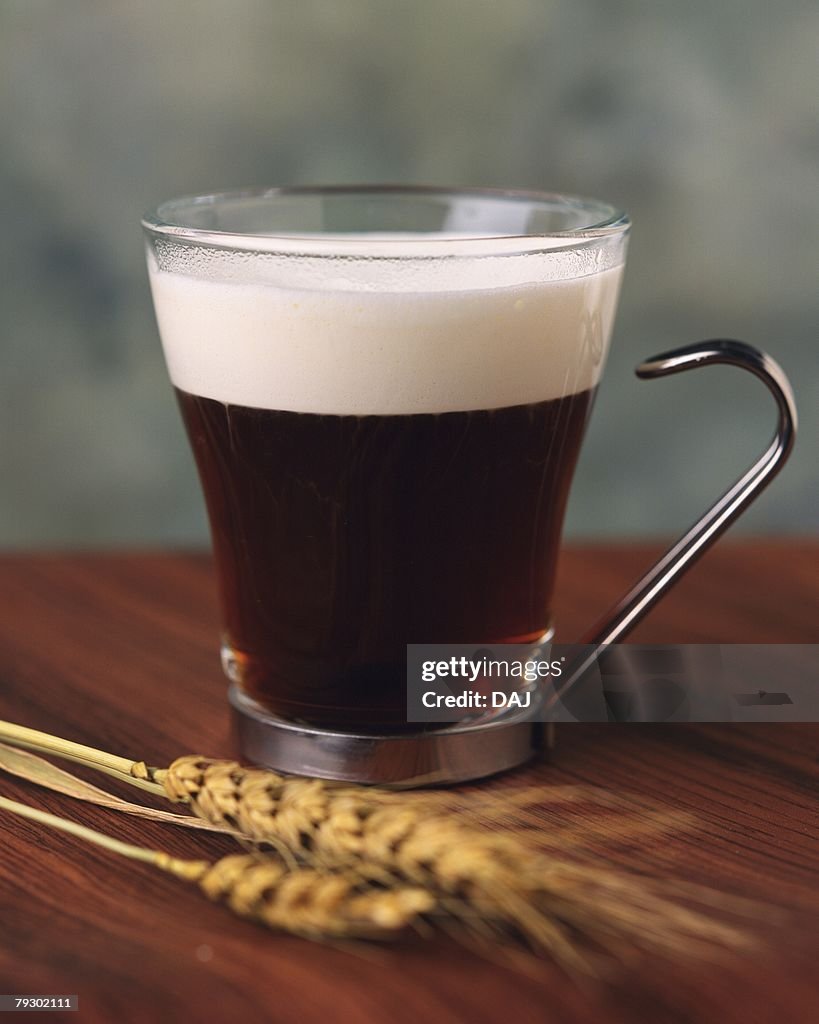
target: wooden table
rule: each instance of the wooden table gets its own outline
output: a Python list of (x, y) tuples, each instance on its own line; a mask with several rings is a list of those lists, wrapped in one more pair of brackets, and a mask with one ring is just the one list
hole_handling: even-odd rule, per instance
[[(533, 978), (490, 963), (452, 944), (414, 941), (363, 955), (265, 932), (237, 919), (172, 878), (0, 814), (0, 993), (80, 994), (80, 1021), (381, 1022), (676, 1022), (805, 1022), (818, 1019), (817, 766), (819, 727), (794, 725), (720, 726), (563, 726), (554, 762), (529, 768), (521, 776), (547, 786), (580, 783), (649, 799), (694, 815), (696, 832), (608, 850), (606, 855), (636, 870), (710, 884), (728, 892), (760, 897), (783, 912), (779, 924), (758, 924), (769, 948), (732, 964), (665, 964), (652, 958), (607, 984), (579, 986), (547, 962)], [(222, 679), (215, 650), (216, 615), (210, 562), (200, 554), (81, 554), (73, 555), (8, 555), (0, 559), (0, 716), (159, 764), (185, 752), (232, 753)], [(634, 636), (648, 642), (819, 642), (819, 543), (723, 543), (701, 563)], [(557, 605), (560, 634), (570, 640), (633, 580), (654, 549), (626, 545), (569, 548), (563, 559)], [(202, 841), (171, 827), (133, 822), (2, 778), (0, 792), (184, 856), (203, 849)], [(208, 853), (226, 850), (224, 840), (205, 842)]]

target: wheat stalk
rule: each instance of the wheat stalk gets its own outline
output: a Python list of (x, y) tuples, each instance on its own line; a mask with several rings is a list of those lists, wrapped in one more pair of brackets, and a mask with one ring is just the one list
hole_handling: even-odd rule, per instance
[[(517, 834), (542, 850), (582, 852), (590, 847), (604, 850), (613, 844), (621, 850), (628, 845), (636, 848), (648, 840), (690, 829), (695, 825), (691, 815), (681, 811), (652, 806), (652, 802), (613, 794), (599, 788), (579, 785), (515, 786), (473, 788), (463, 791), (441, 791), (410, 794), (403, 790), (401, 799), (405, 803), (422, 803), (428, 813), (453, 814), (481, 829), (496, 829)], [(225, 833), (239, 840), (252, 842), (251, 838), (225, 825), (188, 814), (167, 811), (127, 801), (85, 781), (27, 750), (0, 742), (0, 770), (69, 797), (140, 818), (173, 824), (189, 829)]]
[[(538, 952), (548, 952), (570, 969), (587, 969), (590, 961), (578, 952), (579, 939), (618, 958), (628, 958), (638, 947), (675, 955), (713, 956), (727, 949), (748, 948), (754, 944), (744, 932), (717, 921), (685, 905), (698, 902), (746, 912), (737, 902), (688, 886), (676, 893), (650, 880), (545, 854), (518, 832), (480, 829), (445, 809), (445, 801), (431, 794), (406, 794), (285, 776), (269, 771), (192, 755), (177, 759), (164, 770), (0, 721), (0, 739), (19, 746), (53, 753), (96, 767), (188, 807), (203, 821), (279, 849), (285, 861), (361, 885), (375, 884), (385, 890), (424, 892), (438, 915), (456, 919), (466, 932), (520, 940)], [(484, 815), (493, 819), (492, 801)]]
[(71, 798), (148, 820), (172, 824), (201, 831), (232, 834), (237, 838), (244, 838), (220, 825), (186, 814), (159, 809), (127, 801), (85, 781), (28, 751), (16, 748), (0, 742), (0, 770)]
[(434, 899), (422, 889), (407, 887), (391, 890), (376, 890), (340, 874), (324, 873), (307, 868), (289, 869), (288, 865), (273, 856), (258, 853), (229, 855), (215, 862), (175, 858), (163, 852), (127, 843), (47, 812), (0, 796), (0, 808), (64, 832), (132, 860), (144, 862), (185, 881), (196, 883), (209, 899), (227, 904), (234, 913), (279, 930), (312, 939), (341, 938), (386, 938), (407, 927), (434, 907)]
[(515, 834), (479, 830), (451, 815), (433, 812), (421, 801), (409, 802), (400, 795), (326, 783), (321, 780), (288, 778), (263, 769), (244, 768), (236, 763), (188, 756), (153, 774), (171, 799), (184, 803), (207, 821), (225, 823), (261, 843), (275, 839), (328, 870), (354, 869), (384, 884), (415, 884), (434, 894), (441, 905), (467, 920), (475, 917), (523, 940), (536, 950), (549, 952), (575, 967), (572, 950), (579, 935), (619, 956), (627, 944), (674, 954), (706, 953), (710, 946), (749, 946), (748, 936), (663, 897), (647, 880), (543, 854)]

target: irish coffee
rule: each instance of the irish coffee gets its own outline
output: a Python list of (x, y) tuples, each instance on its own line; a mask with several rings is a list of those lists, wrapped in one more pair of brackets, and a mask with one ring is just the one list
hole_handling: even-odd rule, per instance
[(395, 727), (405, 721), (405, 647), (406, 643), (530, 642), (546, 633), (560, 529), (571, 479), (593, 392), (508, 408), (410, 415), (328, 415), (257, 409), (223, 403), (177, 391), (206, 498), (222, 592), (228, 672), (257, 700), (284, 717), (324, 725)]
[(600, 267), (558, 247), (557, 253), (504, 261), (329, 261), (219, 255), (226, 264), (214, 275), (212, 251), (190, 249), (163, 266), (160, 248), (148, 260), (164, 351), (199, 470), (208, 509), (222, 600), (225, 666), (231, 678), (260, 703), (287, 719), (360, 731), (400, 728), (405, 722), (405, 644), (531, 642), (548, 630), (555, 565), (569, 487), (608, 344), (621, 266)]

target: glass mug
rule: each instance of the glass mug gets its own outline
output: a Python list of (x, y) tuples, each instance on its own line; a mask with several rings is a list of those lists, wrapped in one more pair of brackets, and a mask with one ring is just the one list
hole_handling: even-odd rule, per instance
[(198, 468), (209, 517), (223, 612), (223, 666), (244, 711), (303, 736), (389, 734), (407, 731), (405, 679), (407, 643), (542, 643), (552, 632), (550, 605), (565, 507), (582, 440), (606, 359), (626, 253), (629, 219), (608, 204), (552, 194), (394, 187), (336, 187), (229, 192), (168, 201), (144, 221), (150, 282), (165, 357)]

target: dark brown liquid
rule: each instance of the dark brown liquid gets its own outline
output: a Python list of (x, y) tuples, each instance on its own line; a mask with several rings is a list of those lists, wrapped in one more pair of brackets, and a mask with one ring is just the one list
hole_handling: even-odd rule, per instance
[(405, 721), (405, 644), (529, 642), (546, 632), (560, 532), (570, 483), (593, 396), (591, 391), (556, 400), (495, 410), (411, 415), (336, 416), (261, 410), (224, 404), (177, 391), (206, 497), (222, 597), (226, 644), (233, 656), (232, 672), (249, 694), (280, 715), (321, 725), (354, 726), (367, 730), (400, 727)]

